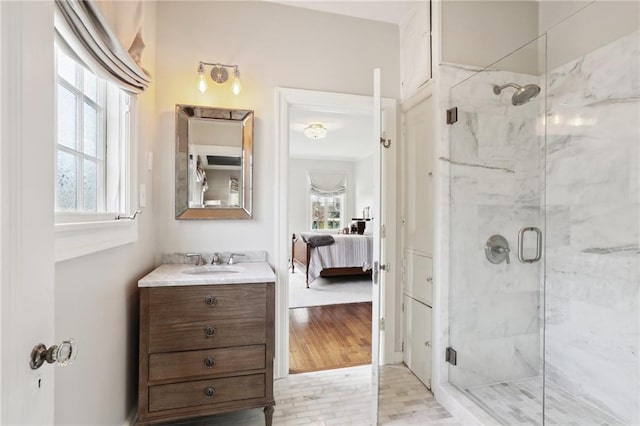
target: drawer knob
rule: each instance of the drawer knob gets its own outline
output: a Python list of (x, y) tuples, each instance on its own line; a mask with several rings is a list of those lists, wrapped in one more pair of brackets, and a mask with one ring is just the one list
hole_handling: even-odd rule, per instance
[(208, 368), (210, 368), (214, 366), (215, 365), (215, 361), (213, 357), (206, 357), (204, 361), (204, 365)]
[(205, 336), (210, 337), (215, 335), (216, 330), (214, 326), (207, 326), (204, 331), (205, 335)]
[(205, 304), (211, 307), (215, 306), (217, 303), (217, 298), (214, 296), (209, 296), (205, 297)]
[(204, 392), (205, 396), (209, 397), (213, 397), (215, 394), (215, 388), (213, 387), (206, 387), (204, 390)]

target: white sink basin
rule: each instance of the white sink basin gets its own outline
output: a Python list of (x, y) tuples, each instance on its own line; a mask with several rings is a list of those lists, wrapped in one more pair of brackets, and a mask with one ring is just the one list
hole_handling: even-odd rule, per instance
[(243, 272), (245, 269), (239, 266), (227, 265), (208, 265), (206, 266), (202, 266), (196, 267), (183, 271), (183, 273), (193, 275), (214, 275), (221, 274), (236, 273)]

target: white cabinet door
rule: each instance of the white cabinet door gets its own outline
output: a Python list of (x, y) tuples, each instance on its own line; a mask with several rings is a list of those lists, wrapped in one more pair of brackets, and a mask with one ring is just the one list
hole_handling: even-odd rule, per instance
[(409, 250), (405, 250), (404, 255), (404, 275), (403, 279), (404, 291), (407, 295), (431, 307), (432, 307), (433, 293), (432, 260), (431, 258), (418, 254)]
[(413, 9), (407, 17), (406, 21), (400, 26), (400, 41), (401, 45), (400, 49), (401, 61), (401, 92), (402, 99), (407, 99), (417, 91), (417, 89), (430, 79), (432, 75), (431, 68), (431, 32), (430, 1), (418, 1), (414, 3)]
[(428, 306), (415, 300), (404, 294), (404, 327), (405, 331), (404, 340), (404, 362), (413, 373), (424, 383), (427, 388), (431, 389), (432, 339), (432, 309)]
[(429, 257), (433, 255), (434, 195), (434, 147), (435, 143), (434, 104), (434, 98), (430, 96), (404, 113), (403, 176), (403, 188), (404, 247)]

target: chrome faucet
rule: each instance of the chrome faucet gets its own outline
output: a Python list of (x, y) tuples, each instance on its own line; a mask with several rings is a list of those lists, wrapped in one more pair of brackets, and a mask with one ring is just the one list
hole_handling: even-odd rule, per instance
[(236, 263), (235, 259), (233, 258), (236, 256), (245, 256), (244, 254), (238, 253), (231, 253), (230, 255), (227, 263), (230, 265), (232, 265)]
[(218, 265), (220, 265), (222, 262), (219, 253), (214, 253), (212, 259), (211, 264)]
[(197, 266), (203, 265), (206, 263), (203, 258), (201, 254), (197, 253), (187, 253), (186, 252), (185, 257), (189, 259), (196, 256), (197, 260), (195, 264)]

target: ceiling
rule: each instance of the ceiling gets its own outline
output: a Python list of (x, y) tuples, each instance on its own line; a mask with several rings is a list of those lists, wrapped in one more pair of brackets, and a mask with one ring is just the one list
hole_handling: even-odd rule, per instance
[[(367, 157), (373, 153), (372, 134), (372, 114), (358, 114), (345, 112), (319, 111), (310, 109), (292, 108), (290, 112), (290, 147), (289, 152), (291, 158), (354, 161)], [(328, 133), (324, 139), (313, 140), (304, 136), (303, 130), (311, 123), (321, 123), (327, 128)]]
[(395, 24), (399, 24), (403, 23), (411, 12), (411, 9), (417, 1), (374, 1), (369, 0), (347, 1), (327, 0), (323, 1), (301, 0), (292, 1), (270, 0), (277, 3), (331, 13), (384, 22)]

